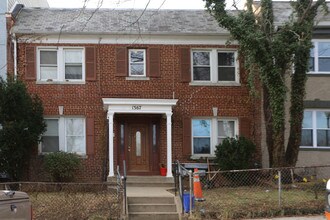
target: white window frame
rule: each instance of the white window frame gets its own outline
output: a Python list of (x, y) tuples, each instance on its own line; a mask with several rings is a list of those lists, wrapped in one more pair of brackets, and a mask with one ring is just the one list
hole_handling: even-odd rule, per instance
[[(226, 86), (226, 85), (230, 86), (237, 85), (238, 87), (240, 81), (239, 76), (239, 67), (238, 54), (237, 50), (229, 49), (199, 48), (195, 48), (197, 49), (192, 49), (190, 54), (191, 66), (191, 85), (222, 85)], [(195, 52), (209, 52), (210, 54), (210, 79), (211, 80), (207, 81), (194, 80), (193, 57), (193, 53)], [(219, 81), (218, 78), (218, 53), (222, 53), (234, 53), (235, 65), (235, 80), (233, 81)]]
[[(45, 120), (50, 119), (57, 119), (58, 121), (58, 126), (59, 132), (58, 130), (59, 138), (59, 151), (68, 152), (68, 151), (67, 142), (66, 137), (67, 139), (66, 124), (66, 120), (73, 119), (82, 119), (84, 127), (83, 128), (84, 139), (82, 149), (84, 150), (81, 152), (69, 152), (70, 153), (75, 153), (79, 155), (86, 155), (86, 121), (85, 117), (73, 116), (69, 116), (71, 117), (64, 116), (66, 117), (46, 117), (44, 118)], [(42, 152), (42, 143), (40, 143), (39, 146), (39, 154), (46, 154), (51, 152)]]
[[(235, 131), (234, 138), (235, 138), (240, 135), (239, 134), (239, 123), (238, 118), (228, 117), (193, 117), (191, 121), (191, 150), (193, 157), (214, 157), (215, 155), (216, 146), (218, 145), (218, 121), (234, 121), (234, 133)], [(194, 145), (193, 126), (193, 120), (209, 120), (211, 121), (210, 130), (210, 154), (195, 154), (194, 151)]]
[[(38, 47), (37, 50), (37, 81), (40, 82), (55, 83), (62, 82), (66, 83), (85, 82), (85, 74), (86, 76), (85, 69), (85, 48), (83, 47)], [(82, 55), (82, 79), (65, 79), (65, 50), (81, 51)], [(40, 60), (40, 52), (42, 51), (57, 51), (57, 78), (52, 80), (48, 79), (41, 79)]]
[(330, 74), (330, 71), (319, 71), (319, 57), (318, 53), (319, 43), (330, 43), (330, 39), (320, 39), (316, 40), (312, 40), (312, 42), (314, 46), (314, 52), (313, 50), (314, 54), (314, 71), (309, 71), (308, 74)]
[[(129, 49), (128, 52), (128, 57), (129, 73), (129, 77), (146, 77), (146, 49)], [(143, 70), (143, 75), (132, 75), (131, 72), (131, 52), (138, 52), (141, 51), (143, 52), (143, 56), (144, 56), (143, 62), (139, 62), (139, 63), (143, 63), (143, 67), (145, 68), (143, 68), (144, 72)]]
[(305, 146), (301, 145), (300, 148), (303, 149), (330, 149), (330, 146), (317, 146), (317, 129), (318, 131), (317, 122), (317, 112), (322, 112), (329, 111), (330, 113), (330, 109), (305, 109), (304, 112), (307, 111), (312, 112), (312, 128), (304, 128), (306, 129), (310, 129), (312, 130), (313, 146)]

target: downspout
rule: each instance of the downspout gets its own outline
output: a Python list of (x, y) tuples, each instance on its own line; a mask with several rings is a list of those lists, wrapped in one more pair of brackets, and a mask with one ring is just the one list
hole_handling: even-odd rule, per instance
[(12, 41), (14, 45), (14, 52), (13, 57), (14, 55), (13, 59), (14, 57), (14, 78), (16, 81), (17, 77), (17, 40), (15, 34), (12, 34)]

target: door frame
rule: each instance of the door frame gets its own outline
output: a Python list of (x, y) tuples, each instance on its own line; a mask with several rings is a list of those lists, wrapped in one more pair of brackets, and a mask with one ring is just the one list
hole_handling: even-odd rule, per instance
[[(128, 155), (128, 149), (129, 130), (130, 124), (135, 124), (142, 123), (147, 125), (147, 131), (146, 133), (149, 150), (149, 171), (147, 172), (143, 171), (139, 172), (127, 172), (128, 175), (160, 175), (159, 167), (160, 159), (160, 145), (161, 147), (160, 129), (161, 115), (155, 114), (119, 114), (116, 116), (116, 120), (118, 123), (118, 128), (116, 132), (117, 136), (117, 154), (118, 164), (122, 172), (123, 160), (127, 161)], [(156, 135), (156, 142), (154, 146), (153, 139), (153, 135)], [(124, 136), (123, 145), (122, 143), (121, 138), (122, 133)], [(155, 134), (153, 129), (154, 125), (156, 129)], [(126, 169), (128, 168), (128, 164), (126, 161)], [(123, 131), (121, 131), (123, 125)]]

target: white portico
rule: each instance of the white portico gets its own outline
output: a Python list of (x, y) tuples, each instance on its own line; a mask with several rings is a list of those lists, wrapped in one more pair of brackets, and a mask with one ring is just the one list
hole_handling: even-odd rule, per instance
[(172, 115), (172, 107), (175, 106), (178, 100), (176, 99), (139, 99), (117, 98), (102, 98), (104, 106), (107, 111), (107, 116), (109, 124), (109, 172), (108, 176), (110, 177), (114, 176), (114, 114), (157, 114), (166, 115), (166, 140), (167, 166), (167, 177), (172, 177), (172, 121), (171, 123)]

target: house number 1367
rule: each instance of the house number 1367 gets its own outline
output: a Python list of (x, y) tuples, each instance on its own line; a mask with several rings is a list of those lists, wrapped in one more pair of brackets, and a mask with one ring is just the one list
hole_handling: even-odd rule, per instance
[(132, 105), (132, 110), (141, 110), (141, 106), (138, 106), (134, 105), (133, 107)]

